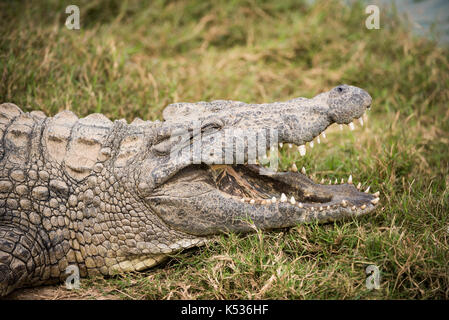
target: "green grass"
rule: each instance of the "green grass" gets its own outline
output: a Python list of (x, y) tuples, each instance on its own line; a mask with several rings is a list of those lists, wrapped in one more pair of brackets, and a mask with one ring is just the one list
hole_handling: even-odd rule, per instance
[[(395, 16), (382, 9), (381, 30), (366, 30), (364, 8), (360, 3), (349, 7), (333, 1), (320, 1), (310, 7), (299, 1), (78, 1), (81, 11), (81, 31), (71, 31), (64, 27), (66, 3), (54, 1), (10, 1), (0, 3), (0, 102), (14, 102), (25, 110), (41, 110), (51, 115), (68, 108), (81, 116), (100, 111), (112, 119), (127, 118), (160, 119), (163, 108), (172, 102), (229, 99), (257, 103), (285, 100), (300, 96), (310, 97), (344, 82), (364, 88), (374, 99), (367, 124), (353, 132), (337, 130), (303, 159), (284, 148), (283, 169), (295, 162), (318, 178), (346, 178), (352, 173), (354, 180), (381, 192), (381, 205), (375, 213), (352, 221), (323, 225), (302, 225), (279, 232), (260, 232), (243, 236), (227, 235), (204, 247), (183, 252), (171, 258), (166, 264), (143, 273), (83, 280), (83, 290), (95, 288), (106, 294), (126, 299), (179, 299), (183, 298), (242, 299), (449, 299), (449, 108), (449, 51), (428, 40), (413, 37)], [(381, 270), (381, 289), (369, 291), (365, 285), (365, 267), (371, 263)]]

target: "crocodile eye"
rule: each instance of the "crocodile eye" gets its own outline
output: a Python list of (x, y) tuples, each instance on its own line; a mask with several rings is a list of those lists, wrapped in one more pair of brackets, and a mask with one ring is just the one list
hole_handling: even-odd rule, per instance
[(340, 93), (344, 91), (343, 87), (339, 86), (338, 88), (337, 86), (337, 91)]

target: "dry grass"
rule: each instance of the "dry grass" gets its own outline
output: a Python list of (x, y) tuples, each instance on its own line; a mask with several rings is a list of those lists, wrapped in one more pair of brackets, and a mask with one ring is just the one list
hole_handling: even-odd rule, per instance
[[(349, 83), (366, 89), (375, 99), (366, 127), (352, 131), (330, 133), (327, 144), (318, 146), (303, 159), (285, 150), (284, 168), (293, 161), (320, 177), (345, 179), (351, 172), (355, 179), (381, 192), (382, 206), (375, 214), (349, 222), (326, 225), (303, 225), (279, 232), (223, 236), (205, 247), (181, 253), (164, 265), (146, 272), (105, 279), (85, 279), (81, 294), (92, 291), (125, 299), (360, 299), (449, 299), (449, 180), (448, 176), (449, 158), (449, 52), (429, 41), (412, 37), (393, 15), (383, 14), (381, 30), (365, 30), (364, 25), (364, 8), (357, 4), (347, 7), (333, 1), (320, 1), (310, 7), (298, 1), (244, 1), (240, 2), (164, 1), (98, 1), (80, 1), (81, 31), (71, 31), (64, 28), (66, 2), (48, 1), (44, 6), (31, 1), (0, 4), (0, 78), (0, 102), (11, 101), (27, 110), (38, 109), (50, 114), (69, 108), (81, 116), (94, 112), (102, 112), (112, 118), (160, 119), (162, 108), (171, 102), (228, 99), (259, 103), (313, 95), (341, 83)], [(381, 289), (370, 291), (365, 287), (365, 267), (370, 264), (377, 265), (381, 271)]]

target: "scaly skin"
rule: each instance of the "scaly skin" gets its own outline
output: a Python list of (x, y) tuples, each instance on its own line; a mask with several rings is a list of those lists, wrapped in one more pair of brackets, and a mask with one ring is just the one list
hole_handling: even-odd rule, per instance
[[(233, 101), (221, 101), (172, 104), (163, 111), (164, 121), (149, 122), (137, 119), (130, 124), (123, 120), (112, 121), (97, 113), (80, 120), (68, 110), (50, 118), (38, 111), (23, 113), (17, 106), (7, 103), (0, 106), (0, 295), (6, 295), (16, 288), (63, 280), (68, 265), (78, 265), (81, 276), (98, 274), (109, 275), (119, 272), (145, 269), (157, 264), (168, 255), (183, 249), (202, 244), (212, 236), (224, 232), (249, 232), (257, 228), (270, 229), (294, 226), (299, 223), (316, 220), (323, 222), (365, 214), (375, 209), (379, 199), (374, 195), (360, 192), (350, 184), (320, 185), (299, 172), (275, 172), (253, 164), (235, 164), (236, 152), (231, 150), (234, 161), (231, 165), (210, 165), (219, 158), (204, 151), (212, 147), (226, 152), (223, 133), (228, 129), (263, 130), (276, 129), (278, 142), (302, 145), (312, 140), (333, 123), (346, 124), (362, 116), (372, 99), (363, 89), (342, 85), (311, 99), (299, 98), (284, 102), (257, 105)], [(200, 139), (203, 155), (200, 162), (182, 154), (181, 150), (188, 150), (195, 139)], [(179, 144), (171, 139), (178, 132), (190, 132), (193, 137)], [(283, 193), (295, 196), (295, 201), (285, 201)], [(248, 160), (249, 141), (245, 140), (245, 160)], [(179, 157), (171, 155), (174, 145), (179, 147)], [(241, 138), (241, 130), (230, 133), (232, 138)], [(274, 140), (270, 137), (263, 146), (264, 152)]]

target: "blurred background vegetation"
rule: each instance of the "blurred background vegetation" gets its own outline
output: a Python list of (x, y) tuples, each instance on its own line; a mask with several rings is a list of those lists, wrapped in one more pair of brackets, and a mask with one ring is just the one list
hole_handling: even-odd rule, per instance
[[(326, 143), (317, 146), (303, 158), (284, 148), (283, 169), (295, 162), (318, 178), (347, 178), (350, 174), (374, 191), (380, 190), (382, 206), (375, 214), (352, 221), (325, 225), (303, 225), (280, 232), (221, 236), (212, 244), (174, 256), (166, 264), (143, 273), (131, 274), (104, 279), (86, 279), (78, 295), (97, 298), (104, 296), (130, 299), (229, 298), (237, 299), (384, 298), (449, 298), (449, 177), (449, 107), (449, 50), (431, 40), (414, 36), (393, 10), (381, 9), (380, 30), (365, 29), (365, 2), (283, 0), (205, 1), (143, 1), (96, 0), (88, 1), (0, 1), (0, 102), (13, 102), (26, 111), (41, 110), (51, 115), (68, 108), (80, 116), (100, 111), (112, 119), (141, 117), (146, 120), (160, 119), (163, 108), (172, 102), (229, 99), (257, 103), (285, 100), (300, 96), (311, 97), (342, 83), (358, 86), (368, 91), (374, 100), (366, 126), (353, 132), (335, 130)], [(78, 5), (81, 12), (81, 30), (68, 30), (64, 25), (67, 15), (64, 10), (69, 3)], [(365, 269), (371, 263), (381, 269), (381, 289), (370, 291), (365, 286)]]

